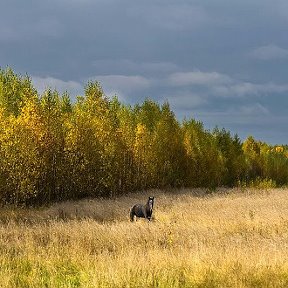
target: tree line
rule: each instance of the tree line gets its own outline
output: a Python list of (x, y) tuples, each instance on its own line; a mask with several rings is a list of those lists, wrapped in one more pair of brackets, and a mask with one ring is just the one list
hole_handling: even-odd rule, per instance
[(201, 187), (214, 188), (220, 186), (251, 185), (263, 181), (276, 186), (286, 185), (288, 181), (288, 145), (271, 146), (250, 136), (243, 142), (235, 135), (224, 129), (206, 130), (201, 122), (194, 119), (178, 121), (168, 103), (160, 104), (147, 98), (143, 103), (131, 106), (121, 103), (116, 96), (112, 99), (105, 96), (101, 86), (98, 82), (87, 82), (84, 95), (72, 101), (68, 93), (60, 94), (56, 91), (48, 89), (40, 95), (34, 87), (29, 76), (16, 75), (11, 69), (0, 69), (0, 202), (21, 205), (31, 205), (48, 203), (55, 201), (88, 197), (114, 197), (123, 193), (151, 188), (178, 187)]

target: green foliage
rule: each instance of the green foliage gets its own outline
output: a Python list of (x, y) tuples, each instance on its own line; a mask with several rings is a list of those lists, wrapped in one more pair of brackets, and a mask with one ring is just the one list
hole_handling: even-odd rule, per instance
[(238, 136), (236, 134), (233, 138), (228, 130), (227, 132), (225, 129), (220, 130), (216, 128), (212, 131), (216, 143), (217, 149), (219, 149), (223, 158), (224, 164), (224, 169), (222, 177), (223, 184), (230, 186), (234, 186), (240, 178), (241, 180), (245, 173), (245, 158), (244, 153), (242, 149), (242, 144)]
[(29, 76), (21, 77), (17, 75), (9, 68), (3, 71), (0, 67), (0, 107), (4, 108), (6, 114), (12, 114), (16, 116), (20, 113), (24, 103), (27, 99), (34, 98), (37, 94), (31, 83)]
[(184, 142), (186, 153), (186, 179), (188, 186), (199, 186), (211, 188), (214, 188), (223, 184), (223, 174), (225, 169), (224, 164), (224, 160), (220, 150), (217, 148), (217, 144), (213, 135), (208, 131), (204, 130), (203, 124), (199, 122), (192, 119), (183, 123), (184, 138)]
[(10, 68), (0, 71), (0, 201), (19, 205), (34, 204), (90, 196), (113, 197), (132, 190), (139, 190), (156, 187), (206, 187), (212, 190), (219, 186), (247, 185), (267, 188), (288, 184), (288, 146), (271, 146), (256, 140), (251, 135), (242, 143), (237, 135), (234, 136), (224, 129), (215, 128), (212, 132), (205, 130), (202, 123), (193, 119), (184, 120), (181, 124), (176, 118), (168, 103), (161, 105), (149, 99), (133, 107), (120, 103), (116, 96), (112, 99), (107, 98), (99, 82), (88, 82), (85, 88), (85, 94), (72, 103), (68, 93), (61, 95), (56, 91), (48, 89), (40, 96), (33, 87), (30, 78), (16, 75)]
[(242, 188), (249, 188), (264, 189), (271, 189), (277, 187), (275, 180), (267, 178), (262, 179), (264, 178), (257, 177), (256, 179), (252, 179), (249, 181), (247, 181), (243, 180), (238, 182), (238, 186)]

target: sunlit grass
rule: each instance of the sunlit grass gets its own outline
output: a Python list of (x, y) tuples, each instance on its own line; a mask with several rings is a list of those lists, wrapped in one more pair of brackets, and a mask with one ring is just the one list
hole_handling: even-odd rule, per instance
[[(224, 189), (206, 197), (203, 190), (191, 190), (171, 191), (165, 194), (161, 191), (133, 194), (114, 200), (87, 200), (57, 204), (45, 209), (23, 210), (1, 209), (0, 218), (0, 287), (288, 287), (288, 190), (282, 189), (266, 191), (259, 190), (233, 191)], [(129, 223), (129, 207), (138, 202), (145, 202), (148, 196), (155, 195), (155, 220), (149, 223), (143, 220), (133, 223)]]

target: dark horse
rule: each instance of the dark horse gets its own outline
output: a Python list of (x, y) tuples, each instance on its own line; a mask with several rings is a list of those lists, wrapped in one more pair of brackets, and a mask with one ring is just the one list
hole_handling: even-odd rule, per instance
[(154, 201), (154, 197), (149, 197), (147, 203), (144, 205), (140, 204), (136, 204), (131, 208), (130, 213), (130, 221), (133, 222), (134, 220), (134, 216), (148, 219), (150, 222), (152, 216)]

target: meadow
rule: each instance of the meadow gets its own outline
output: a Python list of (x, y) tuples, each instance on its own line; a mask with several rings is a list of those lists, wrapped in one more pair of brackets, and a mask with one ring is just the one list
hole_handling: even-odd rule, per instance
[[(0, 287), (160, 287), (288, 287), (288, 190), (283, 188), (267, 190), (255, 189), (219, 189), (215, 192), (208, 194), (202, 189), (164, 191), (154, 190), (125, 195), (115, 199), (87, 199), (79, 201), (58, 203), (48, 207), (36, 208), (19, 208), (5, 207), (0, 210)], [(133, 204), (145, 202), (149, 195), (155, 196), (154, 220), (150, 222), (141, 219), (133, 223), (129, 223), (129, 209)]]

